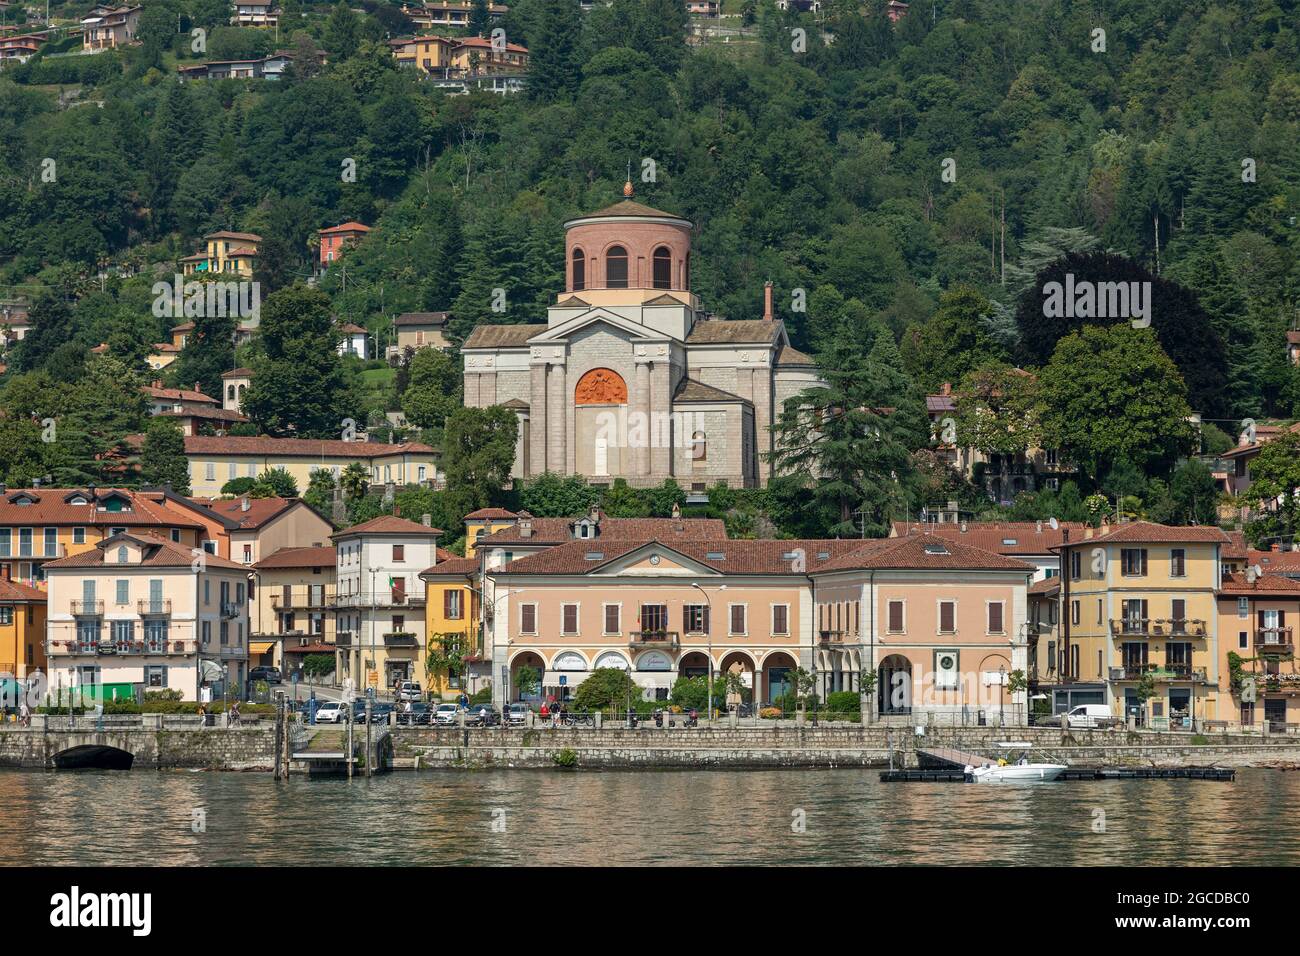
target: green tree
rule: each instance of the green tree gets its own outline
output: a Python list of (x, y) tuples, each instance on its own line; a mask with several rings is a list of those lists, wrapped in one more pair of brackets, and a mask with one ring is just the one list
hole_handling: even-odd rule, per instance
[(467, 35), (482, 37), (486, 36), (491, 20), (491, 15), (489, 9), (488, 0), (472, 0), (467, 26)]
[(937, 391), (945, 383), (957, 383), (967, 374), (992, 362), (1005, 361), (1005, 351), (989, 334), (986, 318), (992, 309), (989, 300), (971, 288), (958, 288), (941, 295), (938, 309), (926, 322), (910, 331), (903, 339), (903, 356), (906, 368), (921, 387), (931, 392)]
[(365, 498), (368, 492), (371, 472), (362, 462), (353, 462), (346, 465), (340, 474), (339, 483), (343, 489), (346, 500), (351, 502)]
[(332, 514), (335, 491), (338, 485), (331, 470), (324, 468), (319, 468), (311, 472), (308, 486), (303, 495), (303, 501), (322, 514), (328, 516)]
[(154, 417), (147, 424), (140, 462), (141, 478), (148, 485), (169, 485), (176, 494), (186, 496), (190, 494), (189, 479), (189, 464), (185, 452), (183, 431), (173, 419)]
[[(233, 315), (200, 315), (188, 320), (194, 322), (194, 328), (187, 334), (186, 343), (176, 360), (168, 370), (168, 379), (175, 387), (188, 390), (196, 388), (208, 396), (219, 397), (222, 393), (222, 374), (233, 366), (236, 319)], [(205, 289), (207, 283), (200, 283)]]
[(1036, 377), (1030, 373), (997, 363), (984, 366), (967, 374), (952, 394), (956, 410), (956, 436), (958, 445), (973, 447), (990, 454), (1016, 454), (1041, 445), (1041, 432), (1038, 419), (1038, 390)]
[(528, 94), (534, 99), (545, 102), (569, 99), (576, 93), (581, 79), (581, 66), (578, 47), (582, 29), (581, 13), (577, 4), (568, 0), (541, 0), (541, 8), (534, 38), (530, 37), (530, 56)]
[(448, 417), (462, 405), (463, 375), (458, 357), (451, 352), (433, 348), (423, 348), (415, 351), (409, 363), (408, 383), (401, 397), (402, 409), (410, 423), (422, 428), (442, 428)]
[(323, 43), (324, 47), (335, 61), (344, 61), (357, 52), (361, 39), (360, 25), (356, 15), (347, 5), (345, 0), (339, 0), (325, 23)]
[(454, 516), (458, 525), (469, 512), (489, 505), (509, 479), (514, 460), (518, 426), (517, 416), (509, 409), (498, 405), (483, 408), (461, 407), (448, 417), (444, 434), (443, 451), (446, 473), (448, 514)]
[(290, 473), (283, 467), (275, 467), (264, 471), (260, 474), (248, 492), (250, 496), (256, 498), (277, 497), (290, 498), (299, 496), (296, 481)]
[(609, 708), (622, 709), (626, 707), (629, 697), (635, 703), (641, 699), (642, 692), (627, 671), (619, 668), (597, 668), (580, 684), (574, 694), (573, 702), (575, 710), (582, 712), (593, 712)]
[(583, 477), (578, 475), (566, 476), (550, 472), (546, 472), (523, 483), (520, 495), (520, 506), (536, 517), (578, 517), (588, 512), (590, 508), (599, 498), (599, 491), (591, 487)]
[(1182, 376), (1149, 330), (1118, 325), (1109, 327), (1088, 326), (1060, 340), (1047, 366), (1040, 372), (1041, 415), (1045, 444), (1059, 449), (1094, 476), (1107, 474), (1114, 462), (1124, 458), (1149, 471), (1166, 467), (1191, 448), (1194, 438)]
[(337, 354), (338, 334), (330, 312), (330, 299), (322, 291), (298, 284), (269, 295), (262, 308), (259, 340), (264, 354), (253, 363), (253, 381), (245, 395), (244, 412), (267, 433), (274, 436), (337, 438), (345, 431), (345, 418), (360, 418), (360, 404), (355, 383), (349, 380), (342, 358)]

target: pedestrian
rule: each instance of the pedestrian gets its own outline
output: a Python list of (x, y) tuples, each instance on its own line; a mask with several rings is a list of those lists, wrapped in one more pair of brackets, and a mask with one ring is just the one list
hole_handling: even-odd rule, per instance
[(19, 712), (19, 721), (20, 725), (25, 727), (30, 725), (30, 709), (25, 694), (20, 695)]
[(549, 719), (550, 715), (550, 710), (546, 701), (543, 701), (538, 715), (543, 719)]
[(240, 722), (239, 704), (237, 700), (232, 702), (230, 709), (230, 721), (234, 726), (238, 726)]

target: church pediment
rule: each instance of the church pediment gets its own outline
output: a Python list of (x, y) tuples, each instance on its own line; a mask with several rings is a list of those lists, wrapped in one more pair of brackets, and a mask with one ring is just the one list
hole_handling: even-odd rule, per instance
[(691, 558), (659, 542), (652, 542), (623, 555), (600, 568), (599, 574), (624, 577), (651, 576), (715, 577), (719, 574), (717, 570)]
[(595, 308), (551, 327), (545, 332), (530, 339), (530, 344), (535, 345), (565, 340), (575, 334), (596, 325), (604, 324), (625, 334), (630, 338), (645, 341), (663, 342), (668, 340), (669, 336), (628, 319), (604, 308)]

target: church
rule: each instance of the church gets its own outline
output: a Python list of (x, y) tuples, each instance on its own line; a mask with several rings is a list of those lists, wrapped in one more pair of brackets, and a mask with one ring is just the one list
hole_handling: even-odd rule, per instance
[(528, 478), (547, 472), (582, 475), (597, 486), (622, 478), (637, 487), (657, 485), (670, 478), (692, 493), (724, 480), (733, 488), (766, 485), (774, 442), (773, 424), (786, 399), (821, 381), (812, 358), (791, 346), (783, 322), (774, 318), (770, 282), (765, 289), (763, 318), (728, 320), (712, 317), (691, 290), (691, 222), (633, 201), (631, 182), (624, 185), (624, 201), (565, 223), (566, 289), (548, 309), (547, 324), (481, 325), (463, 343), (465, 405), (472, 407), (502, 405), (514, 411), (520, 423), (513, 477)]

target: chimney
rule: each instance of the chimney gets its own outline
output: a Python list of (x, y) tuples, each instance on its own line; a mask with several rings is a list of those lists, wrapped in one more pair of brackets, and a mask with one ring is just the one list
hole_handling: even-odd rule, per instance
[(960, 523), (960, 533), (964, 534), (968, 532), (968, 527), (967, 522), (963, 520)]
[(430, 528), (432, 527), (432, 517), (430, 513), (426, 513), (421, 515), (421, 522), (425, 527)]
[(525, 512), (520, 515), (518, 525), (521, 538), (530, 538), (533, 530), (532, 525), (532, 516)]
[(200, 383), (196, 382), (195, 381), (193, 389), (196, 392), (201, 392), (201, 388)]
[(240, 508), (241, 512), (245, 512), (249, 511), (251, 506), (249, 497), (246, 495), (242, 498)]
[(944, 396), (950, 396), (952, 392), (952, 386), (950, 382), (943, 382), (939, 393)]
[(1270, 550), (1274, 552), (1281, 552), (1282, 548), (1280, 542), (1275, 542), (1270, 546)]
[(1043, 530), (1043, 524), (1040, 518), (1036, 523), (1036, 532), (1041, 534)]
[(764, 287), (764, 309), (763, 320), (770, 321), (774, 318), (773, 301), (773, 284), (770, 280), (765, 282)]
[(675, 519), (680, 519), (681, 515), (681, 510), (680, 505), (676, 502), (674, 502), (672, 508), (671, 516)]
[(1084, 539), (1091, 539), (1094, 533), (1094, 529), (1090, 525), (1085, 527), (1084, 532)]

